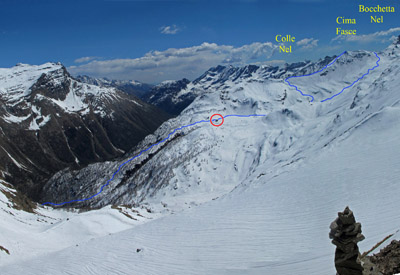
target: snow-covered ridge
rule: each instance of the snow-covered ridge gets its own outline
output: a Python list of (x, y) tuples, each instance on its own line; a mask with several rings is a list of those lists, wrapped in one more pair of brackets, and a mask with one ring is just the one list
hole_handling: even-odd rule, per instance
[[(58, 106), (61, 112), (88, 114), (91, 107), (95, 113), (101, 114), (103, 116), (112, 114), (106, 111), (106, 104), (110, 101), (121, 100), (114, 87), (100, 87), (93, 85), (80, 82), (70, 77), (64, 66), (59, 63), (46, 63), (42, 65), (37, 65), (19, 64), (11, 68), (0, 68), (0, 99), (6, 105), (6, 109), (2, 117), (3, 120), (10, 123), (20, 123), (26, 120), (30, 119), (27, 128), (31, 130), (36, 130), (46, 124), (46, 122), (36, 122), (35, 119), (46, 118), (44, 121), (49, 121), (50, 116), (40, 114), (41, 108), (36, 106), (37, 102), (44, 101), (52, 102)], [(44, 94), (41, 92), (44, 88), (51, 91)]]
[(18, 64), (11, 68), (0, 68), (0, 93), (1, 99), (8, 101), (12, 103), (20, 100), (21, 98), (29, 95), (31, 91), (30, 89), (42, 75), (52, 72), (56, 72), (62, 69), (62, 65), (59, 63), (44, 63), (46, 64), (38, 65)]
[(102, 87), (110, 87), (115, 85), (117, 86), (130, 84), (131, 85), (138, 86), (147, 85), (143, 83), (136, 80), (113, 80), (106, 78), (96, 78), (84, 75), (79, 75), (75, 78), (82, 82)]
[(101, 87), (116, 88), (128, 94), (136, 96), (142, 98), (146, 93), (150, 91), (153, 85), (142, 83), (138, 81), (134, 80), (111, 80), (107, 78), (97, 78), (84, 75), (79, 75), (74, 78), (81, 82), (94, 85)]
[(167, 80), (163, 81), (157, 85), (156, 86), (156, 87), (167, 86), (168, 86), (175, 83), (177, 81), (175, 80)]

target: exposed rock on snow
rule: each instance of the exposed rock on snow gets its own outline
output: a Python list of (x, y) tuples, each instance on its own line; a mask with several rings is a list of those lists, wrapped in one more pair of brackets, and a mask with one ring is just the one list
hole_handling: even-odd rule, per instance
[(328, 236), (332, 239), (332, 243), (336, 246), (335, 259), (335, 266), (339, 275), (363, 275), (362, 271), (363, 271), (359, 258), (359, 249), (357, 243), (366, 238), (361, 233), (361, 224), (356, 222), (353, 213), (347, 206), (344, 211), (338, 213), (338, 217), (330, 226), (331, 231)]

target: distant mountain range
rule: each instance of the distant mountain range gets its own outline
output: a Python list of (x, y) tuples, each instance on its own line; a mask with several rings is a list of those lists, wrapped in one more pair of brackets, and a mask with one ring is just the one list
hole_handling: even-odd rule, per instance
[(97, 78), (84, 75), (78, 75), (75, 79), (81, 82), (94, 85), (101, 87), (115, 88), (128, 94), (133, 95), (139, 98), (141, 98), (149, 92), (155, 85), (148, 84), (133, 80), (111, 80), (107, 78)]

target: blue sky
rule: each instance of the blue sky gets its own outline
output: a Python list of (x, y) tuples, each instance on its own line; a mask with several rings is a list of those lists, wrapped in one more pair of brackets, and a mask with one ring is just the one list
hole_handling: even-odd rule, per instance
[[(396, 0), (371, 0), (367, 1), (353, 0), (280, 0), (264, 1), (248, 0), (180, 1), (110, 0), (106, 1), (17, 0), (0, 0), (0, 67), (10, 67), (18, 63), (41, 64), (49, 61), (62, 62), (73, 73), (121, 79), (135, 79), (146, 82), (155, 83), (167, 79), (194, 78), (210, 67), (220, 64), (237, 66), (250, 63), (263, 64), (276, 64), (307, 59), (314, 60), (327, 55), (338, 54), (345, 50), (365, 49), (378, 51), (386, 47), (393, 36), (400, 34), (399, 22), (400, 2)], [(397, 12), (384, 14), (384, 24), (370, 24), (370, 14), (359, 14), (358, 9), (359, 4), (370, 6), (394, 6)], [(356, 18), (357, 26), (348, 25), (347, 28), (356, 28), (359, 35), (353, 39), (335, 39), (336, 17)], [(276, 51), (277, 44), (274, 39), (277, 34), (289, 34), (296, 37), (292, 54), (283, 54)]]

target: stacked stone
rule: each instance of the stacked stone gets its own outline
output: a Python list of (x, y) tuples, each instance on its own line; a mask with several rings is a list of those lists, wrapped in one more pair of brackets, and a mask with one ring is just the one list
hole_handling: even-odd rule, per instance
[(330, 228), (331, 230), (329, 236), (332, 240), (332, 243), (336, 246), (335, 259), (335, 266), (339, 275), (362, 275), (363, 269), (359, 260), (359, 251), (357, 243), (365, 238), (361, 233), (361, 224), (356, 222), (353, 212), (347, 206), (344, 211), (338, 213), (338, 217), (335, 221), (331, 223)]

